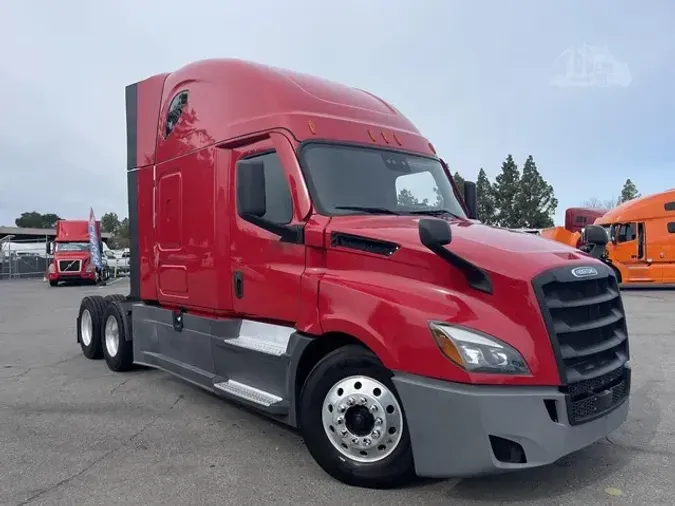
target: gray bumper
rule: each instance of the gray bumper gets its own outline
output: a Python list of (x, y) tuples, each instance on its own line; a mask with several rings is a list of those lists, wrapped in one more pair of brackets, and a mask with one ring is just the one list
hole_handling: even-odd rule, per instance
[[(403, 404), (409, 428), (417, 475), (427, 477), (463, 477), (536, 467), (552, 463), (566, 455), (590, 445), (615, 430), (626, 420), (629, 407), (628, 399), (613, 410), (599, 418), (579, 425), (571, 426), (568, 421), (565, 397), (556, 387), (477, 386), (453, 383), (397, 373), (393, 379)], [(521, 444), (527, 463), (508, 463), (497, 460), (489, 436), (502, 438)], [(554, 400), (558, 422), (553, 421), (543, 400)]]

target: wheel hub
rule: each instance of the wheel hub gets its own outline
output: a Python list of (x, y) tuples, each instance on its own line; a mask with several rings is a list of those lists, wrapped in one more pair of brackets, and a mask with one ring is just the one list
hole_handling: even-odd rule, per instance
[(114, 316), (110, 315), (108, 318), (105, 325), (104, 336), (105, 334), (105, 343), (108, 353), (111, 357), (115, 357), (119, 349), (119, 327), (117, 321)]
[(91, 344), (93, 337), (93, 323), (92, 319), (91, 314), (88, 309), (84, 309), (82, 313), (80, 322), (81, 340), (83, 345), (87, 347)]
[(375, 424), (375, 418), (365, 406), (356, 406), (349, 408), (345, 414), (345, 419), (346, 429), (357, 436), (365, 436), (371, 433)]
[(322, 419), (325, 432), (333, 445), (342, 455), (358, 462), (374, 462), (384, 459), (394, 451), (400, 442), (403, 431), (403, 420), (402, 411), (394, 393), (377, 380), (366, 376), (352, 376), (341, 380), (330, 389), (323, 403)]

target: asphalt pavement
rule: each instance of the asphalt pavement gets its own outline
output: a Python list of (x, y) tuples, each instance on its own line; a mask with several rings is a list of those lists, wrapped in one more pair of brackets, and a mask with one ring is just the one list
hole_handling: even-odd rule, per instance
[(148, 369), (121, 374), (110, 372), (103, 361), (88, 361), (81, 353), (75, 337), (75, 321), (80, 300), (87, 293), (124, 293), (129, 290), (126, 279), (105, 287), (50, 287), (39, 280), (0, 280), (0, 505), (239, 505), (371, 505), (556, 504), (641, 504), (658, 505), (675, 504), (675, 291), (626, 291), (623, 298), (629, 315), (633, 375), (630, 419), (609, 438), (543, 469), (479, 479), (425, 481), (407, 488), (387, 492), (347, 487), (327, 476), (312, 460), (297, 432), (229, 403), (165, 373)]

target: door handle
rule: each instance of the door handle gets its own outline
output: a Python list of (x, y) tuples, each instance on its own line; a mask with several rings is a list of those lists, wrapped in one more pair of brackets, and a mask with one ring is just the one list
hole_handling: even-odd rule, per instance
[(233, 276), (234, 288), (235, 296), (239, 299), (243, 298), (244, 292), (243, 279), (243, 275), (241, 271), (235, 271)]

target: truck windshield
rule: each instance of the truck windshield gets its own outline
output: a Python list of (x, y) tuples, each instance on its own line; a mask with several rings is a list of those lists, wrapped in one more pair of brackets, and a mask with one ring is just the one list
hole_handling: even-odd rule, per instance
[(55, 245), (55, 252), (68, 252), (87, 251), (91, 245), (88, 242), (57, 242)]
[(374, 148), (313, 143), (303, 147), (301, 154), (303, 168), (315, 206), (320, 213), (326, 215), (363, 214), (444, 214), (466, 219), (466, 214), (457, 198), (442, 166), (438, 160), (404, 153)]

